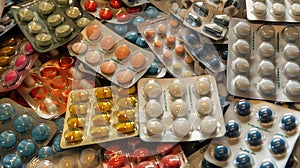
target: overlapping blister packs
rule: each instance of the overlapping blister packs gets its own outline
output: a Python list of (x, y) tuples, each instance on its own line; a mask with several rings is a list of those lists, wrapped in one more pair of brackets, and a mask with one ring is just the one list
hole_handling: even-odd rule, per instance
[(63, 136), (60, 143), (62, 148), (68, 148), (104, 142), (119, 139), (126, 138), (138, 135), (138, 119), (136, 91), (135, 87), (128, 89), (112, 90), (111, 87), (100, 87), (100, 88), (81, 90), (73, 90), (69, 95), (63, 132)]
[(76, 56), (80, 60), (85, 63), (96, 72), (97, 72), (115, 84), (125, 88), (129, 88), (137, 82), (139, 78), (141, 78), (150, 66), (154, 59), (154, 54), (135, 45), (129, 42), (110, 30), (105, 26), (98, 21), (95, 20), (88, 25), (81, 33), (81, 36), (79, 36), (70, 43), (69, 42), (68, 48), (71, 55)]
[(0, 100), (0, 121), (1, 125), (0, 130), (0, 147), (1, 151), (0, 155), (1, 159), (1, 162), (4, 167), (22, 167), (22, 165), (25, 165), (36, 155), (40, 148), (48, 144), (56, 132), (56, 126), (54, 122), (42, 119), (30, 110), (23, 107), (10, 99), (5, 98)]
[(188, 141), (203, 140), (215, 137), (223, 136), (225, 132), (223, 115), (218, 94), (217, 86), (214, 77), (207, 75), (202, 76), (176, 79), (155, 79), (145, 78), (140, 80), (138, 84), (139, 92), (138, 91), (139, 105), (140, 138), (145, 141), (154, 142), (171, 142)]
[(230, 30), (229, 35), (230, 37), (228, 49), (228, 59), (227, 66), (230, 67), (227, 72), (227, 90), (233, 95), (248, 98), (263, 99), (268, 100), (290, 102), (296, 102), (300, 101), (299, 65), (300, 61), (299, 38), (300, 27), (293, 25), (282, 25), (251, 23), (246, 20), (233, 18), (230, 23)]
[(272, 167), (284, 167), (287, 162), (299, 135), (299, 121), (300, 115), (297, 111), (260, 100), (256, 100), (234, 99), (232, 103), (227, 110), (224, 117), (226, 125), (226, 133), (224, 137), (212, 140), (212, 141), (205, 153), (205, 159), (212, 163), (222, 167), (259, 167), (263, 166)]

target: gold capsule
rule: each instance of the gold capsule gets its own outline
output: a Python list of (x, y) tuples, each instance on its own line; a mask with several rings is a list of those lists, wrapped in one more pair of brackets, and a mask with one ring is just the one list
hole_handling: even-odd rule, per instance
[(15, 53), (15, 48), (12, 46), (6, 46), (0, 49), (0, 55), (5, 56), (9, 56)]
[(71, 95), (72, 102), (75, 103), (85, 102), (89, 100), (89, 95), (88, 91), (86, 91), (82, 90), (82, 91), (73, 92)]
[(91, 130), (91, 135), (94, 136), (92, 137), (96, 139), (100, 138), (107, 137), (109, 133), (109, 127), (107, 126), (102, 126), (98, 127), (92, 127)]
[(124, 96), (131, 95), (136, 93), (136, 88), (137, 87), (133, 86), (129, 88), (119, 88), (118, 91), (118, 95), (120, 96)]
[(109, 113), (111, 112), (112, 104), (108, 101), (100, 101), (96, 103), (94, 108), (95, 110), (95, 111), (103, 113)]
[(76, 118), (70, 117), (67, 122), (69, 129), (83, 129), (85, 124), (85, 119), (83, 118)]
[(129, 109), (127, 108), (132, 108), (136, 106), (137, 100), (135, 96), (127, 96), (129, 97), (125, 97), (118, 99), (118, 106), (121, 108), (125, 108)]
[(130, 110), (122, 110), (117, 113), (118, 121), (120, 122), (124, 122), (133, 121), (135, 118), (135, 111), (132, 109), (128, 109)]
[(71, 104), (69, 108), (69, 112), (72, 113), (70, 114), (74, 116), (83, 115), (87, 114), (88, 108), (86, 104)]
[(17, 40), (16, 39), (12, 37), (13, 38), (10, 38), (2, 42), (1, 43), (1, 47), (7, 46), (11, 46), (16, 44), (17, 42)]
[(100, 114), (93, 116), (92, 120), (94, 125), (96, 126), (105, 125), (111, 124), (110, 123), (110, 115), (108, 114)]
[(5, 71), (7, 69), (0, 66), (0, 75), (2, 75)]
[(110, 87), (100, 87), (102, 88), (97, 88), (95, 91), (95, 95), (97, 99), (107, 99), (112, 98), (112, 93)]
[(135, 131), (135, 123), (133, 122), (124, 122), (126, 123), (121, 123), (117, 124), (117, 127), (116, 128), (119, 133), (124, 133), (122, 134), (130, 133)]
[(10, 63), (10, 57), (6, 56), (1, 56), (0, 59), (0, 66), (5, 66)]
[(65, 132), (64, 136), (65, 140), (67, 143), (71, 143), (78, 142), (83, 140), (83, 132), (79, 130), (72, 130), (74, 131), (69, 131)]

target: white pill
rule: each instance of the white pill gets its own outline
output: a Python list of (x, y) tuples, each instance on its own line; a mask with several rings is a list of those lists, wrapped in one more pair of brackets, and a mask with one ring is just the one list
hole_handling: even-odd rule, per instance
[(157, 97), (161, 96), (162, 92), (162, 88), (161, 88), (160, 84), (153, 80), (151, 80), (145, 84), (144, 87), (144, 95), (145, 97), (150, 99), (155, 98), (159, 98)]
[(190, 124), (188, 120), (184, 118), (179, 118), (177, 119), (173, 122), (173, 126), (172, 126), (174, 134), (179, 137), (183, 137), (187, 135), (187, 133), (188, 135), (191, 129)]
[(237, 53), (242, 54), (244, 55), (249, 53), (250, 49), (250, 45), (249, 44), (246, 40), (240, 39), (238, 40), (233, 44), (234, 48)]
[(275, 50), (272, 44), (271, 44), (267, 42), (264, 42), (260, 44), (259, 49), (259, 53), (260, 53), (262, 57), (268, 58), (274, 55), (275, 54)]
[(300, 68), (298, 64), (295, 62), (288, 62), (284, 65), (283, 70), (288, 77), (293, 78), (298, 77), (300, 72)]
[(274, 37), (275, 35), (275, 30), (273, 26), (271, 25), (264, 25), (260, 27), (259, 31), (261, 36), (265, 39), (270, 39)]
[(265, 77), (274, 74), (275, 68), (274, 64), (271, 62), (267, 60), (263, 60), (263, 62), (262, 60), (258, 67), (259, 71), (260, 74)]
[(287, 58), (292, 59), (294, 59), (298, 57), (300, 52), (300, 51), (297, 45), (296, 45), (292, 43), (288, 43), (284, 48), (283, 51), (284, 49), (284, 54)]
[(293, 5), (292, 3), (291, 9), (291, 13), (296, 16), (300, 16), (300, 4), (296, 3), (294, 3)]
[(235, 88), (241, 91), (248, 91), (250, 86), (250, 83), (247, 77), (241, 75), (237, 75), (239, 76), (236, 76), (234, 80), (233, 80)]
[(148, 121), (147, 122), (146, 126), (147, 130), (147, 134), (151, 136), (161, 136), (163, 133), (165, 129), (164, 125), (158, 120), (150, 120)]
[(276, 87), (273, 81), (267, 78), (263, 78), (262, 81), (261, 79), (258, 85), (259, 89), (263, 94), (270, 95), (275, 93)]
[(162, 115), (163, 111), (163, 107), (162, 104), (153, 99), (151, 100), (150, 101), (146, 103), (145, 108), (146, 115), (151, 118), (156, 118)]
[(299, 37), (299, 32), (297, 28), (293, 26), (290, 26), (286, 27), (283, 31), (283, 36), (285, 40), (285, 41), (290, 42), (295, 42)]
[(201, 77), (195, 81), (194, 84), (194, 88), (197, 95), (201, 96), (209, 94), (211, 89), (211, 85), (210, 81), (206, 78), (205, 77)]
[(186, 93), (187, 92), (185, 84), (181, 81), (177, 79), (173, 80), (170, 84), (168, 88), (169, 90), (170, 95), (174, 98), (179, 98), (183, 97)]
[(54, 114), (56, 112), (58, 108), (57, 107), (51, 98), (45, 98), (44, 101), (45, 106), (47, 110), (50, 114)]
[(92, 84), (87, 80), (86, 79), (82, 79), (82, 81), (81, 79), (79, 83), (80, 85), (83, 89), (90, 89), (94, 88)]
[(275, 3), (272, 5), (272, 9), (271, 10), (274, 15), (274, 16), (283, 17), (285, 14), (285, 10), (286, 10), (284, 5), (281, 3)]
[(213, 103), (211, 99), (212, 98), (206, 97), (202, 97), (198, 100), (197, 104), (198, 114), (201, 115), (207, 115), (213, 111)]
[(234, 31), (236, 34), (237, 35), (243, 37), (249, 36), (251, 31), (251, 28), (249, 24), (245, 22), (238, 22), (234, 27)]
[(252, 10), (254, 14), (258, 16), (262, 16), (266, 14), (266, 8), (267, 8), (265, 4), (261, 2), (258, 1), (253, 4), (253, 9)]
[(236, 58), (233, 62), (233, 64), (232, 69), (239, 73), (245, 73), (249, 71), (250, 65), (248, 61), (246, 59), (238, 57), (239, 58)]
[(175, 99), (177, 100), (173, 102), (171, 108), (171, 112), (174, 118), (181, 117), (185, 117), (187, 115), (188, 111), (188, 106), (186, 102), (185, 102), (181, 99)]
[(216, 121), (218, 120), (211, 116), (207, 116), (205, 117), (204, 117), (200, 123), (200, 131), (205, 134), (210, 134), (214, 133), (217, 129), (218, 125), (217, 124), (218, 122)]
[(299, 82), (290, 80), (290, 82), (289, 80), (284, 88), (285, 92), (291, 96), (299, 96), (300, 94), (300, 86)]

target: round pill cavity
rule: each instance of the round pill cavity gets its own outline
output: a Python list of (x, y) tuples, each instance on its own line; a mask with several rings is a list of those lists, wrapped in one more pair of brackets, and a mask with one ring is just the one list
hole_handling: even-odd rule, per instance
[(29, 130), (32, 126), (32, 121), (30, 116), (23, 114), (25, 115), (22, 115), (18, 117), (14, 120), (14, 128), (17, 132), (22, 133), (23, 133)]
[[(170, 35), (166, 37), (165, 41), (167, 45), (174, 45), (176, 41), (175, 37), (172, 35)], [(176, 49), (176, 48), (175, 47), (175, 49)]]
[(251, 107), (250, 103), (246, 100), (242, 99), (243, 100), (239, 100), (239, 101), (236, 105), (236, 110), (238, 115), (241, 116), (249, 116), (251, 112)]
[(283, 17), (285, 14), (285, 10), (286, 10), (284, 5), (281, 3), (275, 3), (272, 5), (271, 12), (275, 17)]
[(187, 40), (190, 44), (195, 45), (198, 43), (199, 39), (198, 35), (197, 35), (193, 33), (189, 33), (191, 34), (187, 34), (186, 37)]
[(262, 37), (263, 38), (268, 40), (274, 38), (275, 34), (275, 30), (273, 26), (271, 25), (263, 25), (259, 28), (259, 32)]
[(5, 168), (22, 168), (22, 161), (20, 157), (20, 156), (13, 154), (8, 154), (4, 156), (2, 162), (2, 163), (4, 167)]
[(244, 55), (249, 53), (250, 51), (250, 47), (249, 43), (245, 40), (244, 39), (240, 39), (238, 40), (233, 44), (234, 48), (235, 51), (240, 54)]
[(201, 77), (197, 79), (194, 83), (194, 89), (197, 95), (201, 96), (208, 95), (210, 93), (211, 87), (211, 82), (207, 79), (209, 78)]
[(144, 87), (144, 96), (149, 99), (154, 99), (159, 97), (159, 95), (160, 97), (162, 93), (162, 89), (160, 85), (160, 84), (153, 80), (151, 80), (145, 84)]
[(258, 87), (261, 92), (262, 93), (267, 95), (271, 95), (275, 93), (276, 89), (276, 87), (273, 81), (267, 78), (264, 78), (260, 80), (258, 86)]
[(174, 98), (179, 98), (183, 97), (186, 93), (187, 92), (185, 84), (180, 80), (178, 79), (173, 80), (169, 85), (168, 88), (170, 95)]
[(266, 13), (266, 8), (267, 8), (266, 4), (265, 4), (262, 2), (258, 1), (253, 4), (252, 12), (257, 16), (264, 16)]
[(88, 47), (87, 44), (86, 44), (83, 42), (77, 42), (73, 44), (71, 48), (74, 53), (77, 54), (82, 54), (86, 52)]
[(127, 84), (131, 83), (131, 82), (133, 79), (133, 75), (130, 71), (126, 70), (125, 70), (118, 72), (118, 74), (116, 75), (116, 79), (119, 84)]
[(170, 27), (174, 29), (175, 29), (179, 26), (179, 22), (175, 19), (171, 19), (169, 22)]
[(250, 35), (251, 29), (250, 25), (248, 23), (244, 22), (238, 22), (234, 27), (234, 31), (236, 34), (237, 35), (242, 37), (246, 37)]
[(258, 112), (258, 117), (259, 121), (263, 124), (268, 124), (273, 122), (274, 118), (274, 116), (272, 110), (268, 107), (262, 107)]
[(167, 61), (173, 60), (172, 59), (172, 52), (168, 50), (166, 50), (162, 53), (164, 54), (162, 55), (164, 60)]
[(42, 160), (37, 164), (36, 168), (54, 168), (55, 166), (55, 164), (48, 160)]
[(74, 19), (78, 18), (81, 14), (81, 12), (79, 8), (74, 6), (71, 6), (71, 8), (70, 6), (68, 10), (67, 8), (66, 14), (69, 18)]
[(149, 38), (154, 37), (155, 33), (155, 31), (151, 28), (146, 28), (143, 33), (145, 34), (143, 35), (147, 38)]
[(296, 129), (297, 128), (297, 124), (296, 119), (293, 115), (286, 115), (282, 117), (281, 120), (281, 128), (286, 131), (292, 131)]
[(236, 167), (239, 168), (252, 168), (252, 161), (251, 157), (247, 154), (246, 153), (242, 153), (238, 155), (237, 155), (234, 162), (235, 162)]
[(47, 146), (45, 146), (39, 149), (41, 150), (38, 151), (38, 155), (39, 159), (47, 158), (48, 157), (54, 155), (54, 151), (51, 147)]
[(6, 149), (13, 147), (17, 142), (17, 137), (15, 133), (13, 131), (9, 130), (7, 131), (3, 131), (0, 135), (0, 147)]
[(173, 117), (173, 118), (177, 118), (184, 117), (187, 115), (189, 110), (188, 107), (187, 103), (183, 100), (181, 99), (177, 99), (172, 103), (171, 108), (171, 113)]
[(240, 91), (248, 91), (250, 86), (250, 83), (248, 78), (244, 76), (240, 75), (238, 75), (238, 77), (237, 75), (233, 81), (233, 83), (234, 87)]
[(16, 112), (15, 108), (9, 103), (4, 103), (0, 104), (0, 120), (1, 122), (5, 122), (11, 119), (12, 117)]
[(110, 61), (105, 61), (100, 64), (100, 69), (103, 74), (107, 75), (111, 75), (115, 72), (116, 68), (116, 64), (114, 62)]
[(83, 150), (82, 149), (80, 156), (80, 161), (83, 167), (90, 168), (96, 167), (98, 164), (98, 159), (96, 153), (97, 152), (93, 149), (91, 148), (87, 148)]
[(202, 97), (198, 100), (197, 105), (198, 114), (202, 116), (202, 115), (206, 115), (210, 114), (213, 110), (213, 103), (211, 99), (212, 98), (206, 97)]
[(42, 123), (40, 124), (35, 126), (32, 131), (31, 134), (32, 137), (35, 141), (40, 142), (44, 141), (45, 140), (49, 137), (50, 133), (50, 128), (46, 125)]
[(43, 14), (47, 14), (45, 15), (49, 14), (54, 10), (54, 6), (48, 2), (44, 1), (42, 2), (40, 2), (38, 6), (39, 12)]
[(162, 34), (166, 34), (167, 30), (167, 26), (166, 25), (161, 23), (161, 24), (158, 25), (157, 28), (158, 33)]
[(164, 125), (158, 120), (155, 119), (147, 121), (146, 127), (147, 131), (147, 134), (150, 136), (162, 136), (162, 135), (164, 132), (165, 128)]
[(34, 15), (32, 11), (33, 10), (31, 10), (28, 8), (24, 8), (26, 7), (22, 8), (21, 8), (18, 13), (19, 16), (21, 20), (29, 22), (30, 21), (33, 19)]
[(296, 16), (300, 16), (300, 4), (296, 3), (295, 3), (291, 5), (291, 9), (290, 10), (292, 15)]
[(86, 35), (89, 40), (94, 41), (98, 39), (102, 34), (102, 31), (98, 25), (92, 25), (88, 27), (87, 27), (86, 31)]
[(226, 129), (226, 131), (225, 136), (229, 138), (235, 138), (239, 137), (241, 133), (240, 132), (240, 128), (238, 123), (232, 120), (230, 122), (229, 120), (225, 127)]
[(296, 42), (294, 41), (298, 40), (299, 36), (299, 32), (297, 28), (293, 26), (289, 26), (285, 28), (284, 29), (282, 33), (283, 33), (283, 36), (286, 42)]
[(189, 55), (187, 55), (183, 57), (185, 58), (184, 59), (185, 63), (190, 64), (194, 63), (194, 62), (193, 58)]
[(288, 62), (284, 65), (283, 70), (285, 73), (287, 77), (291, 78), (295, 78), (299, 76), (300, 69), (299, 65), (295, 62)]
[(250, 130), (252, 131), (248, 132), (247, 136), (246, 140), (247, 138), (247, 143), (251, 146), (256, 147), (260, 146), (263, 142), (262, 140), (262, 136), (261, 132), (260, 132), (257, 130)]
[(200, 131), (205, 134), (207, 135), (211, 135), (211, 134), (215, 133), (218, 127), (218, 123), (217, 119), (213, 118), (215, 117), (209, 116), (205, 116), (200, 123)]
[(162, 115), (163, 113), (163, 108), (162, 104), (155, 100), (156, 99), (152, 99), (146, 103), (145, 107), (145, 111), (146, 115), (150, 118), (156, 118)]
[(132, 21), (132, 25), (133, 27), (137, 27), (138, 24), (141, 23), (145, 22), (145, 20), (142, 16), (139, 16), (135, 17)]
[(104, 36), (100, 41), (100, 45), (104, 51), (108, 51), (112, 49), (115, 45), (115, 39), (110, 35), (106, 35), (108, 36)]
[(275, 168), (275, 165), (270, 161), (265, 161), (261, 163), (259, 167), (260, 168)]
[(131, 64), (133, 68), (138, 69), (143, 67), (146, 63), (146, 59), (143, 53), (138, 53), (134, 55), (131, 59)]
[(4, 83), (9, 86), (15, 84), (18, 79), (19, 75), (18, 75), (17, 71), (11, 69), (7, 71), (4, 76)]
[(160, 69), (160, 68), (156, 62), (154, 62), (156, 61), (152, 62), (150, 67), (149, 68), (146, 73), (150, 75), (155, 75), (159, 73)]
[(273, 154), (278, 155), (284, 154), (286, 151), (287, 150), (286, 143), (287, 142), (283, 141), (285, 140), (279, 137), (276, 137), (274, 138), (270, 141), (269, 148)]
[(116, 48), (115, 52), (115, 56), (116, 56), (118, 60), (122, 60), (128, 57), (131, 52), (129, 48), (126, 44), (122, 45), (121, 45)]
[(82, 17), (76, 21), (76, 25), (81, 28), (85, 28), (91, 21), (91, 20), (85, 17)]
[(261, 56), (265, 58), (270, 58), (268, 57), (274, 56), (275, 52), (275, 50), (272, 44), (271, 44), (267, 42), (264, 42), (260, 44), (259, 48), (259, 52)]
[(174, 61), (172, 65), (173, 72), (176, 73), (180, 73), (182, 70), (182, 64), (180, 62), (176, 61)]
[(258, 70), (261, 76), (262, 75), (264, 77), (270, 76), (270, 75), (274, 74), (275, 70), (275, 67), (273, 63), (267, 60), (263, 60), (259, 63), (258, 68)]
[(154, 41), (154, 47), (158, 48), (162, 48), (163, 44), (163, 42), (161, 40), (157, 39)]
[(183, 46), (184, 45), (177, 45), (174, 50), (175, 50), (176, 54), (180, 56), (184, 54), (185, 50)]
[(285, 92), (286, 93), (291, 96), (299, 96), (300, 94), (300, 86), (299, 82), (291, 80), (290, 81), (289, 80), (284, 88)]
[(220, 145), (216, 145), (214, 148), (213, 153), (214, 158), (218, 161), (225, 161), (229, 158), (230, 154), (228, 147), (222, 144), (218, 144)]
[(17, 146), (17, 149), (19, 156), (26, 158), (31, 156), (35, 153), (36, 149), (36, 147), (34, 143), (31, 139), (26, 139), (22, 140)]
[(99, 51), (93, 50), (95, 51), (90, 51), (86, 53), (85, 57), (85, 61), (90, 64), (92, 65), (96, 65), (102, 60), (102, 56)]
[(289, 59), (296, 59), (299, 55), (300, 51), (298, 46), (293, 43), (289, 43), (284, 47), (283, 52), (284, 50), (284, 55)]
[(58, 166), (60, 168), (77, 168), (77, 161), (71, 156), (65, 156), (59, 161)]
[(172, 127), (174, 134), (178, 137), (183, 137), (189, 134), (190, 130), (191, 130), (190, 126), (190, 122), (185, 118), (177, 118), (173, 123)]
[(232, 69), (239, 73), (244, 73), (248, 72), (250, 68), (250, 64), (249, 63), (246, 59), (238, 57), (239, 58), (236, 58), (233, 62)]
[(138, 168), (149, 168), (147, 167), (152, 168), (158, 168), (156, 164), (152, 161), (144, 161), (140, 163), (139, 163), (137, 167)]
[(142, 48), (144, 48), (148, 47), (148, 45), (146, 41), (143, 37), (139, 36), (137, 40), (136, 39), (135, 44)]

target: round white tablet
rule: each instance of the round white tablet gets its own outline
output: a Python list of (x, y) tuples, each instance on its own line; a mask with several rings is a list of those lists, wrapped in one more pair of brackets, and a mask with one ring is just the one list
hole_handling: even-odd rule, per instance
[(283, 31), (283, 36), (285, 40), (285, 41), (289, 42), (292, 42), (296, 41), (299, 37), (299, 32), (297, 28), (293, 26), (290, 26), (286, 27)]
[(264, 25), (260, 27), (259, 30), (261, 36), (265, 39), (270, 39), (274, 37), (275, 35), (275, 30), (273, 26), (271, 25)]
[(247, 41), (243, 39), (240, 39), (238, 40), (233, 44), (234, 48), (234, 50), (238, 53), (243, 55), (248, 54), (250, 50), (250, 46), (248, 42)]
[(184, 100), (180, 99), (177, 99), (172, 103), (171, 108), (171, 112), (174, 118), (185, 117), (188, 113), (188, 106), (186, 102)]
[(197, 108), (199, 116), (200, 115), (207, 115), (213, 111), (213, 103), (211, 99), (212, 98), (206, 97), (202, 97), (198, 100), (197, 104)]
[(150, 100), (150, 101), (146, 103), (145, 108), (146, 115), (151, 118), (156, 118), (162, 115), (163, 111), (163, 107), (162, 104), (157, 101), (153, 99)]
[(291, 80), (290, 81), (289, 80), (284, 88), (285, 92), (291, 96), (299, 96), (300, 94), (300, 86), (299, 82)]
[(210, 81), (206, 78), (205, 77), (201, 77), (197, 79), (194, 83), (194, 88), (197, 95), (201, 96), (209, 94), (211, 89), (211, 85)]
[(256, 1), (253, 5), (253, 9), (252, 10), (254, 14), (258, 16), (262, 16), (266, 14), (266, 8), (267, 8), (265, 4), (262, 2), (257, 1), (257, 3)]
[(144, 95), (145, 97), (150, 99), (155, 98), (159, 98), (157, 97), (161, 96), (162, 92), (162, 88), (161, 88), (160, 84), (153, 80), (151, 80), (147, 82), (144, 86)]
[(251, 28), (249, 24), (245, 22), (238, 22), (234, 27), (234, 31), (236, 35), (243, 37), (249, 36), (251, 31)]
[(300, 72), (300, 68), (298, 64), (295, 62), (288, 62), (284, 65), (283, 70), (288, 77), (293, 78), (298, 77)]
[(146, 127), (147, 131), (147, 134), (150, 136), (162, 136), (162, 135), (164, 132), (165, 128), (163, 124), (158, 120), (154, 119), (147, 121)]
[(170, 95), (174, 98), (179, 98), (183, 97), (186, 93), (187, 92), (185, 84), (180, 80), (178, 79), (174, 79), (176, 80), (173, 80), (170, 84), (168, 88), (169, 90)]
[(261, 79), (258, 85), (258, 87), (261, 92), (262, 93), (268, 95), (274, 94), (276, 90), (276, 87), (273, 81), (267, 78), (263, 78), (262, 81)]
[(179, 137), (183, 137), (187, 135), (188, 133), (189, 135), (190, 130), (191, 130), (189, 121), (187, 119), (183, 118), (179, 118), (177, 119), (173, 122), (173, 126), (172, 126), (174, 134)]
[(271, 44), (267, 42), (264, 42), (260, 44), (259, 48), (259, 52), (262, 57), (268, 58), (272, 56), (274, 56), (275, 52), (275, 50), (272, 44)]
[(260, 74), (265, 77), (274, 74), (275, 70), (275, 67), (273, 63), (267, 60), (263, 60), (263, 62), (262, 60), (258, 66), (258, 69)]
[(285, 6), (281, 3), (275, 3), (272, 5), (272, 9), (271, 10), (274, 16), (281, 17), (283, 17), (285, 14), (285, 10), (286, 10)]
[(240, 75), (238, 75), (238, 77), (237, 75), (233, 81), (234, 83), (234, 87), (237, 89), (241, 91), (248, 91), (250, 86), (250, 83), (248, 78), (244, 76)]
[(204, 117), (200, 123), (200, 131), (205, 134), (210, 134), (214, 133), (217, 129), (217, 119), (213, 118), (215, 117), (209, 116), (205, 116), (207, 117)]
[(289, 44), (285, 45), (284, 50), (283, 48), (284, 54), (285, 56), (290, 59), (294, 59), (298, 57), (300, 52), (299, 47), (296, 45), (292, 43), (287, 43)]
[(232, 63), (233, 63), (232, 68), (235, 71), (239, 73), (245, 73), (249, 71), (250, 65), (248, 61), (246, 59), (238, 57), (238, 58), (235, 59)]

